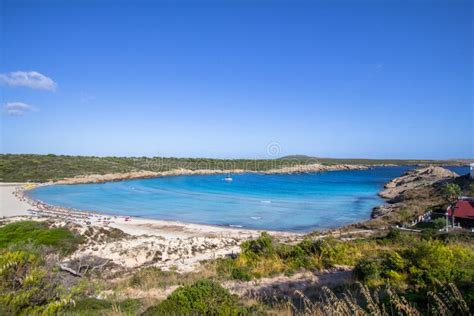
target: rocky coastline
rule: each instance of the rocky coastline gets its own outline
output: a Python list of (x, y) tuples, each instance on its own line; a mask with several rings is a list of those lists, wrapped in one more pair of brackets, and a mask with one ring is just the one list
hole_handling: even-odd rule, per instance
[(230, 174), (252, 173), (271, 174), (290, 174), (307, 173), (331, 171), (354, 170), (366, 170), (370, 167), (363, 165), (351, 165), (347, 164), (325, 165), (316, 163), (314, 164), (298, 165), (272, 169), (265, 171), (256, 171), (241, 169), (233, 169), (229, 170), (219, 169), (200, 169), (196, 170), (184, 169), (177, 169), (159, 172), (149, 171), (140, 171), (121, 173), (104, 174), (102, 175), (98, 174), (79, 176), (72, 178), (67, 178), (49, 183), (52, 184), (75, 184), (98, 183), (136, 179), (161, 177), (170, 176), (195, 175)]
[(376, 207), (372, 210), (371, 217), (373, 219), (389, 215), (398, 211), (407, 206), (408, 200), (410, 200), (414, 192), (425, 189), (427, 190), (432, 189), (433, 186), (438, 186), (459, 176), (458, 174), (442, 167), (434, 166), (430, 166), (422, 168), (407, 171), (404, 175), (393, 179), (385, 184), (384, 190), (379, 193), (379, 196), (385, 199), (387, 203)]

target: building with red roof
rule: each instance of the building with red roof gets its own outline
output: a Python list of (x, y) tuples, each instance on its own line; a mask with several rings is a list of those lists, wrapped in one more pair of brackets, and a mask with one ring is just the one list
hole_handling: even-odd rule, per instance
[(449, 206), (447, 210), (448, 214), (456, 223), (460, 223), (461, 226), (465, 226), (474, 227), (474, 198), (461, 198), (453, 205)]

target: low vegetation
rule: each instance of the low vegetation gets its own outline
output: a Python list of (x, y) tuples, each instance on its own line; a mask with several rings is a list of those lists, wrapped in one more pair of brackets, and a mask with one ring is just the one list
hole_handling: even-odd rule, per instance
[(84, 240), (81, 236), (74, 233), (67, 229), (62, 227), (58, 228), (50, 228), (47, 223), (34, 221), (19, 221), (0, 227), (0, 248), (5, 248), (11, 246), (16, 246), (31, 243), (37, 246), (49, 246), (54, 248), (64, 254), (70, 253)]
[(104, 299), (99, 299), (90, 297), (78, 300), (64, 308), (61, 314), (68, 316), (80, 316), (103, 315), (139, 315), (142, 304), (140, 300), (136, 299), (127, 299), (117, 302)]
[(388, 236), (363, 240), (343, 241), (328, 238), (315, 240), (307, 239), (295, 245), (291, 245), (276, 243), (269, 234), (264, 233), (257, 239), (243, 243), (241, 252), (236, 259), (227, 258), (217, 260), (216, 269), (221, 277), (242, 280), (249, 280), (283, 273), (290, 274), (300, 269), (319, 270), (343, 265), (355, 268), (356, 274), (361, 281), (370, 286), (380, 286), (389, 285), (401, 290), (422, 290), (431, 288), (440, 282), (445, 283), (453, 282), (462, 285), (471, 284), (474, 280), (474, 251), (472, 243), (472, 237), (468, 235), (459, 237), (453, 240), (446, 239), (444, 235), (427, 236), (401, 232), (394, 229)]
[[(396, 315), (400, 312), (405, 315), (435, 314), (444, 315), (465, 315), (474, 302), (474, 252), (471, 234), (456, 233), (415, 234), (393, 230), (387, 236), (344, 241), (328, 238), (309, 237), (297, 244), (282, 244), (265, 232), (257, 239), (244, 242), (238, 257), (218, 259), (208, 262), (201, 272), (182, 274), (153, 267), (144, 268), (113, 282), (102, 280), (100, 275), (84, 275), (81, 279), (59, 269), (61, 258), (72, 251), (81, 238), (66, 228), (49, 227), (46, 223), (26, 221), (8, 224), (0, 228), (0, 314), (11, 315), (51, 315), (55, 314), (74, 315), (147, 315), (190, 314), (235, 315), (278, 313), (322, 315), (329, 313), (349, 316), (353, 310), (362, 314)], [(245, 301), (231, 294), (219, 284), (233, 279), (245, 281), (281, 274), (291, 274), (301, 270), (318, 271), (342, 265), (354, 270), (360, 284), (333, 292), (328, 289), (320, 289), (317, 296), (307, 296), (301, 292), (296, 292), (292, 298), (277, 297), (272, 301), (258, 297)], [(176, 288), (166, 299), (158, 300), (145, 297), (149, 291), (164, 290)], [(142, 293), (144, 298), (128, 297), (126, 293)], [(108, 296), (98, 299), (104, 291), (109, 292)]]
[(311, 300), (302, 293), (297, 291), (300, 301), (299, 307), (290, 302), (279, 307), (279, 311), (286, 310), (291, 314), (302, 315), (336, 315), (340, 316), (361, 315), (380, 315), (384, 316), (393, 315), (405, 315), (409, 316), (428, 315), (470, 315), (468, 306), (458, 289), (453, 283), (439, 286), (433, 291), (428, 292), (424, 303), (420, 305), (412, 302), (389, 287), (385, 288), (377, 288), (371, 291), (368, 287), (360, 283), (356, 283), (356, 289), (347, 289), (338, 295), (328, 288), (323, 286), (319, 299)]
[(157, 305), (149, 308), (143, 315), (145, 316), (160, 315), (239, 315), (250, 314), (252, 310), (241, 305), (236, 297), (231, 294), (219, 284), (213, 281), (204, 279), (189, 285), (184, 286), (176, 290), (166, 299), (161, 302)]
[[(315, 158), (300, 156), (291, 156), (280, 159), (237, 159), (231, 160), (199, 158), (176, 158), (154, 157), (104, 157), (82, 156), (48, 155), (18, 154), (1, 154), (0, 159), (0, 181), (9, 182), (41, 182), (83, 175), (117, 173), (139, 171), (151, 171), (158, 172), (181, 168), (193, 170), (206, 169), (221, 169), (225, 170), (238, 169), (253, 171), (265, 171), (271, 169), (318, 162), (326, 165), (341, 164), (361, 164), (365, 165), (388, 164), (405, 165), (428, 164), (437, 164), (442, 165), (448, 163), (444, 161), (412, 160), (386, 160), (352, 159)], [(462, 164), (455, 161), (449, 161), (450, 165)]]
[(39, 315), (43, 314), (50, 315), (54, 314), (61, 310), (70, 303), (72, 296), (63, 289), (55, 276), (56, 274), (41, 256), (31, 251), (21, 250), (11, 251), (2, 249), (0, 253), (0, 314), (7, 315)]

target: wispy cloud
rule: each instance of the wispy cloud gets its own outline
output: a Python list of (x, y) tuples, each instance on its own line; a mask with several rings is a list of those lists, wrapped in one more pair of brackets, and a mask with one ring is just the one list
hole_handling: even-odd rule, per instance
[(57, 84), (50, 78), (38, 72), (34, 71), (17, 71), (13, 72), (0, 74), (0, 83), (10, 86), (27, 87), (34, 89), (39, 89), (52, 91), (56, 91)]
[(28, 104), (20, 102), (10, 102), (5, 104), (3, 108), (5, 112), (9, 115), (14, 116), (21, 116), (28, 112), (34, 111), (37, 109), (36, 108)]

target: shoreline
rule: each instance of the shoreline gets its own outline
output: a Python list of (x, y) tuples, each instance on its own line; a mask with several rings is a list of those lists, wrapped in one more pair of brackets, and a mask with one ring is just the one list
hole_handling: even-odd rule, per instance
[[(43, 186), (56, 185), (67, 185), (93, 183), (101, 183), (111, 181), (122, 181), (136, 179), (172, 176), (206, 175), (213, 174), (226, 174), (230, 172), (223, 170), (211, 170), (207, 169), (199, 170), (178, 169), (160, 173), (147, 171), (100, 175), (92, 175), (63, 179), (55, 182), (35, 183), (0, 183), (2, 196), (8, 196), (6, 205), (2, 202), (0, 215), (6, 217), (26, 215), (32, 215), (39, 218), (44, 217), (55, 218), (72, 222), (84, 226), (108, 226), (119, 229), (131, 235), (150, 234), (159, 233), (163, 234), (179, 232), (183, 235), (200, 235), (206, 233), (232, 235), (238, 234), (255, 235), (267, 230), (270, 234), (299, 236), (316, 232), (321, 233), (362, 225), (373, 220), (373, 216), (356, 222), (326, 229), (316, 229), (305, 232), (271, 230), (233, 226), (194, 223), (181, 221), (108, 214), (97, 210), (76, 209), (52, 205), (33, 198), (27, 193), (32, 189)], [(367, 170), (369, 167), (358, 165), (345, 165), (323, 166), (318, 164), (291, 167), (263, 172), (255, 172), (238, 169), (234, 169), (230, 173), (288, 174), (348, 170)], [(384, 198), (385, 203), (381, 205), (386, 205), (388, 199)], [(377, 206), (372, 209), (372, 215), (376, 208), (381, 206)], [(382, 196), (380, 191), (377, 195)]]
[(374, 167), (392, 167), (387, 165), (370, 166), (341, 164), (328, 166), (320, 164), (309, 164), (264, 171), (252, 171), (240, 169), (224, 170), (198, 169), (200, 170), (178, 169), (161, 172), (142, 171), (99, 175), (87, 175), (40, 183), (6, 183), (6, 185), (16, 185), (15, 192), (11, 192), (21, 205), (23, 209), (22, 211), (10, 212), (2, 209), (2, 216), (8, 217), (13, 216), (29, 215), (39, 218), (44, 217), (61, 219), (81, 225), (108, 226), (119, 229), (132, 235), (147, 234), (163, 234), (181, 232), (185, 235), (201, 234), (206, 232), (214, 234), (221, 233), (228, 235), (238, 234), (259, 235), (263, 230), (275, 235), (288, 236), (301, 236), (316, 232), (322, 233), (336, 230), (366, 222), (369, 218), (353, 223), (326, 229), (316, 229), (306, 232), (284, 231), (206, 224), (193, 223), (173, 220), (153, 219), (139, 217), (107, 214), (96, 210), (82, 210), (52, 205), (33, 198), (27, 192), (40, 186), (58, 185), (67, 185), (97, 183), (111, 182), (174, 176), (186, 176), (199, 175), (257, 173), (262, 174), (296, 174), (351, 170), (367, 170)]
[[(1, 194), (7, 196), (9, 202), (5, 206), (2, 202), (0, 216), (4, 217), (27, 216), (38, 218), (49, 218), (69, 221), (82, 226), (107, 226), (119, 229), (130, 235), (154, 234), (165, 235), (171, 238), (177, 237), (200, 236), (208, 234), (231, 236), (258, 236), (261, 232), (266, 231), (274, 235), (282, 237), (299, 237), (311, 232), (278, 231), (270, 230), (207, 224), (191, 223), (171, 220), (151, 219), (129, 216), (122, 216), (105, 214), (99, 211), (81, 210), (51, 205), (40, 200), (35, 199), (28, 195), (27, 191), (41, 186), (56, 185), (67, 185), (110, 182), (173, 176), (187, 176), (198, 175), (256, 173), (263, 174), (294, 174), (350, 170), (366, 170), (370, 168), (362, 165), (351, 165), (341, 164), (328, 166), (320, 164), (309, 164), (262, 171), (253, 171), (240, 169), (224, 170), (201, 169), (197, 170), (181, 169), (159, 172), (143, 171), (97, 175), (80, 176), (41, 183), (1, 183)], [(341, 227), (336, 227), (325, 230), (330, 231)], [(13, 189), (4, 190), (5, 186)]]
[(269, 175), (274, 174), (292, 174), (311, 173), (333, 171), (356, 170), (367, 170), (375, 166), (354, 165), (344, 164), (331, 165), (313, 164), (306, 165), (301, 165), (265, 170), (267, 171), (258, 171), (242, 169), (232, 169), (228, 170), (222, 169), (199, 169), (195, 170), (185, 169), (175, 169), (167, 171), (153, 172), (155, 171), (139, 171), (122, 173), (100, 174), (96, 174), (86, 175), (46, 182), (44, 184), (62, 184), (67, 185), (78, 184), (99, 183), (121, 181), (139, 179), (155, 178), (173, 176), (211, 175), (218, 174), (241, 174), (246, 173), (265, 174)]
[[(54, 185), (57, 183), (31, 184), (33, 183), (9, 183), (0, 187), (2, 194), (10, 193), (15, 200), (23, 206), (23, 211), (7, 212), (2, 205), (2, 216), (7, 218), (22, 217), (26, 216), (39, 219), (43, 218), (71, 222), (78, 225), (87, 227), (87, 226), (110, 227), (122, 230), (124, 233), (135, 236), (148, 235), (157, 235), (168, 238), (184, 238), (196, 236), (208, 236), (232, 238), (244, 238), (255, 237), (264, 231), (276, 236), (286, 238), (302, 237), (304, 233), (288, 231), (280, 231), (261, 229), (256, 229), (218, 225), (193, 223), (172, 220), (152, 219), (130, 216), (104, 214), (100, 211), (82, 210), (51, 205), (43, 201), (32, 198), (26, 192), (39, 186)], [(15, 189), (9, 192), (5, 192), (2, 187), (15, 187)]]

